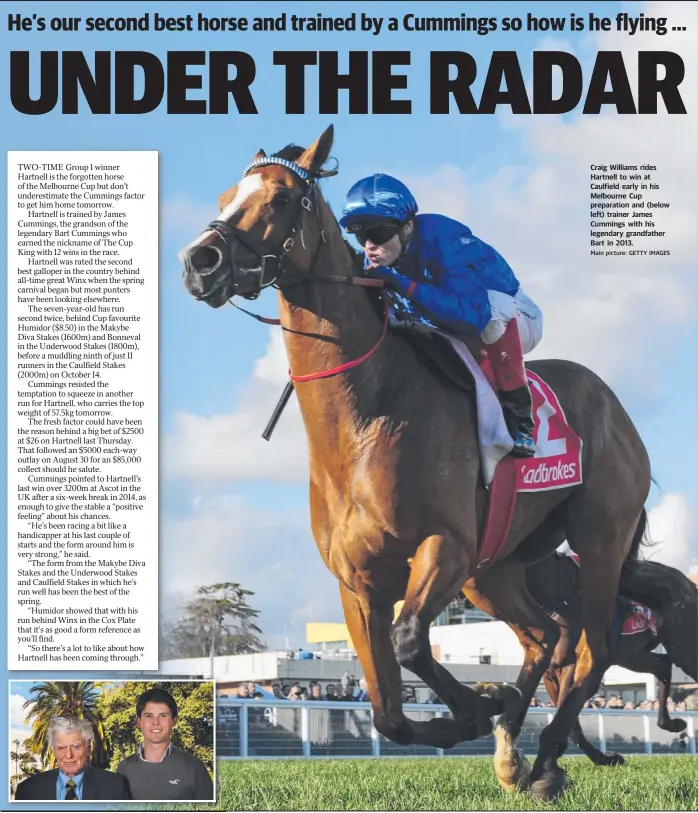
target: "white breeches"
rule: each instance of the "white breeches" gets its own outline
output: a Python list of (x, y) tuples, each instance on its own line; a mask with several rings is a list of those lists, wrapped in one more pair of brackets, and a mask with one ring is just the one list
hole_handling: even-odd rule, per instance
[(523, 355), (533, 350), (542, 338), (543, 320), (542, 313), (536, 304), (520, 288), (514, 297), (489, 289), (488, 294), (492, 314), (492, 318), (480, 335), (482, 340), (485, 344), (492, 344), (501, 338), (509, 321), (515, 317), (517, 322)]

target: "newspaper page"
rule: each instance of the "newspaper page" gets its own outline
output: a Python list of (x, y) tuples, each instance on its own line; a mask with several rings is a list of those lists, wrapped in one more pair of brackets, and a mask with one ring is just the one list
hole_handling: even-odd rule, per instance
[[(130, 801), (234, 810), (496, 809), (520, 793), (531, 810), (542, 801), (604, 809), (696, 809), (698, 507), (696, 351), (698, 347), (697, 10), (695, 2), (196, 2), (50, 3), (6, 0), (0, 16), (3, 269), (3, 596), (0, 807), (88, 809)], [(591, 766), (624, 764), (600, 791)]]

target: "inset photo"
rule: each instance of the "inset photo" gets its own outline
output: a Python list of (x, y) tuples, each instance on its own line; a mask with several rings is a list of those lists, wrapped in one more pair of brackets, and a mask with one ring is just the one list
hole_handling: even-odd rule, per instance
[(10, 801), (138, 801), (171, 802), (215, 801), (215, 685), (213, 681), (43, 680), (14, 680), (9, 682), (10, 702)]

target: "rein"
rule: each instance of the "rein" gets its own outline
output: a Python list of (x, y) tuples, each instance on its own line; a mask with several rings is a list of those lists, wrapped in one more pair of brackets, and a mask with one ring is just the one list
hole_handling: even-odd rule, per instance
[(559, 613), (570, 604), (581, 596), (581, 590), (579, 587), (576, 592), (572, 595), (566, 599), (560, 602), (553, 608), (547, 611), (547, 616), (552, 616)]
[(305, 382), (327, 378), (342, 373), (359, 365), (373, 355), (378, 349), (386, 336), (389, 319), (389, 304), (386, 297), (384, 308), (384, 316), (383, 325), (380, 337), (374, 346), (362, 356), (352, 361), (348, 362), (326, 371), (298, 376), (292, 375), (289, 369), (289, 378), (294, 382)]

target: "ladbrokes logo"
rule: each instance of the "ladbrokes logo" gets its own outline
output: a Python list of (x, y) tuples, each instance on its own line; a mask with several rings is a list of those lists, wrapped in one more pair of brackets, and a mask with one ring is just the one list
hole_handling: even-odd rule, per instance
[(528, 468), (524, 465), (522, 469), (523, 482), (527, 484), (536, 484), (553, 483), (562, 481), (566, 481), (575, 477), (577, 472), (577, 464), (559, 462), (555, 465), (551, 466), (546, 465), (543, 461), (538, 461), (535, 467)]

